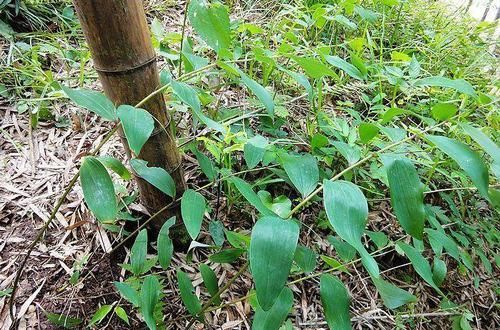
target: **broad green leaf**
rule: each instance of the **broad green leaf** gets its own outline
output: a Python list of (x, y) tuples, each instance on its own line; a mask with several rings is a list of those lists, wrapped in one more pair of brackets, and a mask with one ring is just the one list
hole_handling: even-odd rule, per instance
[(273, 199), (270, 193), (266, 191), (262, 190), (257, 193), (259, 197), (265, 206), (271, 210), (279, 216), (283, 218), (286, 218), (290, 212), (292, 204), (290, 199), (283, 195), (281, 195)]
[(500, 163), (500, 147), (494, 142), (484, 133), (479, 129), (468, 124), (462, 122), (461, 126), (465, 133), (471, 137), (475, 142), (479, 144), (484, 151), (488, 153), (495, 162)]
[(373, 281), (386, 307), (390, 309), (395, 309), (405, 304), (416, 301), (416, 297), (404, 290), (380, 278), (372, 278)]
[(140, 301), (139, 295), (138, 294), (136, 290), (128, 284), (123, 282), (114, 282), (114, 284), (118, 291), (120, 292), (121, 296), (134, 305), (135, 307), (139, 307)]
[(259, 306), (256, 309), (255, 315), (253, 320), (252, 327), (253, 330), (278, 330), (285, 320), (293, 305), (293, 295), (292, 290), (285, 286), (270, 309), (266, 311)]
[(398, 158), (386, 161), (385, 163), (390, 190), (391, 202), (398, 220), (407, 233), (416, 238), (422, 240), (425, 221), (424, 196), (424, 187), (420, 180), (417, 172), (411, 161), (405, 158)]
[(311, 85), (309, 81), (306, 76), (300, 73), (291, 71), (279, 66), (279, 69), (286, 73), (305, 89), (308, 94), (308, 98), (310, 102), (312, 102), (314, 95), (313, 87)]
[(195, 116), (208, 127), (224, 134), (226, 130), (224, 126), (208, 117), (202, 112), (201, 108), (201, 104), (196, 90), (187, 84), (185, 83), (171, 80), (171, 85), (175, 95), (183, 102), (187, 104), (193, 111)]
[(132, 177), (131, 173), (128, 170), (119, 160), (113, 157), (109, 156), (98, 156), (100, 157), (96, 157), (104, 166), (112, 170), (119, 175), (122, 179), (126, 180), (130, 180)]
[(141, 297), (140, 307), (141, 313), (145, 321), (149, 328), (153, 330), (157, 328), (156, 325), (155, 316), (154, 318), (155, 307), (159, 300), (159, 296), (161, 291), (161, 287), (159, 282), (156, 276), (152, 275), (145, 276), (145, 278), (141, 288), (140, 299)]
[(83, 321), (82, 319), (70, 317), (66, 315), (44, 312), (49, 322), (55, 325), (62, 327), (66, 329), (74, 329), (78, 327)]
[(345, 272), (345, 273), (349, 273), (347, 267), (336, 259), (333, 258), (325, 255), (321, 255), (320, 258), (330, 267), (334, 270), (339, 270)]
[(364, 80), (364, 76), (363, 75), (359, 70), (358, 68), (337, 56), (332, 56), (326, 55), (325, 58), (328, 63), (337, 68), (342, 70), (347, 73), (350, 77), (360, 80)]
[(366, 233), (375, 244), (378, 250), (386, 246), (389, 242), (389, 240), (387, 236), (384, 232), (377, 232), (369, 231), (365, 231)]
[(334, 21), (339, 23), (342, 25), (343, 25), (349, 29), (353, 30), (357, 29), (357, 25), (346, 17), (347, 16), (341, 15), (335, 15), (333, 18)]
[(217, 294), (219, 290), (217, 278), (215, 272), (207, 265), (202, 263), (200, 266), (200, 270), (204, 284), (211, 296), (211, 297), (215, 297), (214, 302), (215, 305), (219, 305), (221, 302), (220, 298)]
[(377, 135), (379, 131), (379, 127), (377, 125), (370, 123), (362, 122), (359, 127), (359, 135), (360, 139), (363, 143), (367, 143), (371, 140)]
[(488, 174), (488, 170), (479, 154), (471, 149), (466, 145), (458, 141), (442, 136), (437, 136), (427, 135), (427, 138), (443, 152), (453, 159), (470, 178), (480, 193), (484, 198), (488, 199), (488, 182), (489, 178)]
[(205, 211), (206, 206), (206, 202), (203, 196), (199, 193), (191, 189), (187, 189), (184, 193), (181, 200), (181, 213), (183, 221), (189, 234), (194, 241), (200, 232), (203, 218)]
[(326, 320), (330, 329), (335, 330), (347, 330), (352, 329), (349, 312), (350, 297), (342, 282), (337, 278), (329, 274), (323, 274), (320, 279), (320, 294)]
[(379, 268), (374, 258), (370, 255), (361, 242), (361, 240), (368, 217), (368, 208), (367, 201), (360, 189), (355, 185), (346, 181), (334, 181), (324, 180), (323, 186), (324, 190), (324, 196), (323, 200), (328, 219), (338, 235), (357, 250), (361, 256), (363, 264), (369, 273), (374, 277), (379, 277)]
[(257, 221), (252, 230), (250, 248), (249, 252), (250, 258), (250, 267), (254, 279), (257, 296), (260, 305), (265, 312), (270, 309), (285, 286), (291, 267), (298, 240), (299, 232), (299, 227), (294, 221), (290, 220), (286, 221), (275, 216), (266, 216)]
[(221, 247), (225, 240), (224, 233), (224, 226), (221, 221), (216, 220), (212, 220), (209, 224), (209, 231), (212, 239), (215, 244), (216, 245)]
[[(480, 257), (481, 262), (483, 265), (487, 273), (491, 275), (493, 271), (493, 268), (491, 263), (485, 253), (481, 250), (477, 249), (476, 251), (475, 249), (476, 254)], [(446, 275), (446, 263), (444, 266), (444, 272)]]
[(203, 172), (207, 177), (210, 181), (214, 181), (216, 177), (217, 173), (217, 172), (212, 162), (209, 157), (195, 148), (193, 148), (193, 153), (194, 153)]
[(253, 206), (261, 213), (264, 215), (276, 215), (271, 210), (267, 208), (256, 193), (252, 189), (251, 185), (239, 178), (235, 177), (232, 177), (227, 180), (234, 184), (238, 190), (249, 203)]
[(439, 103), (434, 105), (431, 109), (431, 113), (434, 119), (441, 121), (446, 120), (454, 116), (458, 111), (458, 109), (454, 104), (450, 103)]
[(336, 76), (335, 72), (331, 69), (325, 64), (319, 60), (315, 58), (311, 57), (293, 57), (293, 58), (305, 72), (305, 73), (312, 78), (317, 79), (321, 78), (325, 76)]
[(470, 96), (476, 97), (477, 95), (472, 85), (466, 81), (462, 79), (455, 79), (455, 80), (440, 76), (434, 76), (430, 77), (419, 79), (414, 82), (414, 85), (418, 87), (428, 87), (426, 86), (435, 87), (441, 87), (454, 89), (460, 92)]
[(441, 286), (446, 276), (447, 272), (447, 270), (446, 263), (442, 260), (437, 257), (434, 257), (432, 272), (432, 278), (434, 282), (437, 286)]
[(89, 208), (99, 221), (104, 222), (112, 221), (116, 219), (117, 212), (116, 197), (113, 182), (106, 169), (99, 160), (93, 157), (85, 157), (80, 168), (80, 182), (82, 187), (84, 198)]
[(263, 104), (265, 107), (269, 115), (272, 116), (274, 115), (274, 109), (275, 107), (273, 97), (269, 91), (261, 85), (254, 80), (249, 77), (244, 73), (240, 69), (239, 72), (242, 81)]
[(79, 106), (93, 112), (107, 120), (112, 121), (117, 120), (116, 109), (112, 102), (103, 94), (99, 92), (85, 89), (72, 89), (61, 85), (62, 89), (69, 98)]
[(355, 7), (354, 11), (364, 20), (365, 20), (370, 23), (373, 23), (379, 19), (377, 18), (381, 15), (380, 14), (371, 10), (364, 8), (360, 6), (355, 6)]
[(340, 239), (336, 237), (329, 235), (327, 238), (328, 240), (333, 246), (335, 250), (339, 256), (344, 262), (348, 262), (352, 260), (353, 260), (356, 255), (356, 249), (354, 249), (351, 245)]
[(225, 233), (227, 239), (229, 243), (230, 244), (234, 247), (238, 249), (242, 249), (247, 250), (250, 244), (250, 236), (238, 232), (226, 230)]
[(311, 139), (311, 148), (313, 149), (317, 149), (325, 147), (329, 145), (330, 143), (329, 139), (324, 135), (320, 133), (315, 133)]
[(368, 73), (368, 69), (365, 62), (364, 62), (362, 58), (352, 53), (351, 52), (350, 59), (352, 63), (360, 72), (364, 78), (366, 78)]
[(197, 296), (195, 295), (193, 286), (190, 279), (189, 279), (188, 275), (179, 269), (177, 269), (177, 279), (182, 301), (191, 315), (196, 316), (200, 312), (202, 307), (200, 302)]
[(345, 158), (349, 165), (352, 165), (361, 159), (361, 151), (359, 147), (355, 145), (350, 145), (346, 143), (338, 141), (333, 141), (332, 144), (344, 158)]
[(132, 270), (135, 275), (139, 275), (143, 273), (145, 267), (147, 251), (148, 238), (147, 229), (142, 229), (137, 236), (131, 249), (131, 254), (130, 259)]
[(391, 54), (391, 60), (395, 61), (404, 62), (410, 62), (412, 58), (408, 55), (405, 53), (397, 51), (392, 51)]
[(88, 326), (88, 327), (92, 327), (93, 325), (98, 324), (107, 316), (112, 309), (114, 307), (111, 305), (102, 305), (94, 314)]
[(212, 262), (217, 263), (231, 263), (238, 259), (241, 255), (243, 255), (246, 251), (245, 249), (235, 248), (228, 248), (230, 249), (225, 249), (218, 252), (209, 256), (209, 260)]
[[(4, 37), (6, 39), (10, 41), (12, 41), (13, 37), (16, 33), (12, 27), (8, 24), (2, 20), (0, 20), (0, 35)], [(3, 10), (5, 7), (14, 3), (3, 1), (0, 5), (0, 9)], [(20, 2), (16, 2), (18, 3), (15, 3), (17, 8), (19, 8)], [(16, 15), (17, 17), (17, 12)]]
[(188, 12), (189, 19), (194, 29), (210, 47), (220, 54), (222, 52), (224, 53), (228, 51), (231, 46), (232, 40), (231, 41), (230, 21), (228, 12), (225, 6), (220, 3), (210, 3), (205, 0), (192, 0), (189, 5)]
[(309, 154), (293, 155), (284, 153), (279, 156), (280, 162), (291, 181), (295, 187), (301, 194), (303, 198), (304, 198), (314, 191), (319, 181), (319, 173), (318, 164), (316, 158)]
[(114, 310), (114, 313), (121, 319), (129, 325), (130, 325), (128, 316), (125, 310), (120, 306), (116, 306)]
[(175, 196), (176, 189), (175, 184), (172, 178), (168, 172), (162, 168), (156, 167), (148, 167), (146, 161), (139, 159), (131, 159), (130, 164), (133, 169), (137, 175), (151, 184), (167, 195), (171, 197)]
[(408, 75), (412, 78), (416, 78), (420, 75), (421, 71), (421, 67), (420, 64), (416, 58), (415, 55), (412, 55), (412, 58), (408, 66)]
[(123, 130), (127, 139), (128, 145), (135, 155), (139, 155), (142, 148), (151, 135), (154, 129), (154, 120), (151, 114), (145, 110), (140, 108), (136, 108), (129, 105), (122, 105), (118, 107), (117, 112), (119, 118), (122, 124)]
[(249, 169), (255, 168), (257, 164), (261, 161), (264, 156), (266, 149), (268, 145), (268, 140), (264, 137), (260, 135), (256, 135), (250, 139), (245, 143), (244, 148), (244, 158), (247, 165)]
[(445, 248), (449, 255), (459, 262), (461, 261), (460, 256), (460, 252), (457, 244), (451, 237), (447, 235), (442, 231), (435, 230), (427, 228), (426, 227), (425, 231), (429, 236), (429, 240), (434, 252), (439, 256), (443, 247)]
[(299, 245), (298, 245), (295, 252), (294, 257), (294, 262), (301, 268), (303, 272), (308, 273), (309, 273), (313, 272), (316, 266), (316, 264), (317, 254), (311, 249), (305, 246)]
[(428, 261), (422, 256), (418, 250), (411, 246), (407, 244), (402, 242), (398, 242), (397, 245), (405, 254), (410, 260), (415, 271), (430, 285), (439, 293), (443, 296), (443, 294), (439, 288), (435, 283), (433, 279), (433, 273), (430, 265)]
[(172, 217), (163, 224), (159, 232), (157, 240), (158, 259), (159, 263), (163, 269), (167, 269), (169, 267), (173, 253), (173, 243), (169, 236), (169, 232), (170, 228), (174, 225), (176, 221), (176, 216)]

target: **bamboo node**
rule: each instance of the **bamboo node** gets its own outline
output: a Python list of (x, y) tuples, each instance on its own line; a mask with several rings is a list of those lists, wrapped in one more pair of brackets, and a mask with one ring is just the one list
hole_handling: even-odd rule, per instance
[(97, 67), (94, 63), (94, 69), (100, 73), (109, 74), (121, 75), (122, 74), (127, 74), (131, 72), (135, 71), (151, 64), (156, 63), (157, 56), (155, 54), (154, 56), (140, 64), (128, 68), (112, 69), (101, 68)]

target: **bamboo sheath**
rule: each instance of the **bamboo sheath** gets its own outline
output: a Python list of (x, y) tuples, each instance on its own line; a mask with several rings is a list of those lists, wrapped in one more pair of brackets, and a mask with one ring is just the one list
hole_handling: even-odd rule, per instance
[[(159, 87), (159, 76), (142, 1), (136, 0), (74, 0), (74, 4), (97, 71), (105, 93), (117, 106), (122, 104), (135, 105)], [(158, 93), (144, 104), (143, 108), (152, 114), (156, 120), (154, 132), (142, 149), (138, 158), (146, 160), (149, 166), (165, 168), (171, 175), (176, 185), (177, 196), (181, 196), (185, 188), (184, 174), (181, 165), (181, 158), (175, 140), (170, 122), (170, 118), (162, 94)], [(137, 179), (142, 201), (150, 213), (154, 213), (172, 201), (169, 197), (153, 186), (138, 177)], [(173, 209), (163, 214), (152, 222), (153, 229), (157, 231), (169, 216), (178, 215), (178, 210)], [(130, 158), (131, 152), (121, 131), (123, 144)]]

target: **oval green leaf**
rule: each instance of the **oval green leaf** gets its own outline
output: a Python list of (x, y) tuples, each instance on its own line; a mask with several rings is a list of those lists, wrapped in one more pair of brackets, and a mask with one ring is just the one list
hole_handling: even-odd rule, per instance
[(118, 117), (120, 120), (129, 146), (135, 155), (139, 155), (142, 148), (151, 135), (154, 129), (154, 120), (151, 114), (145, 110), (128, 105), (120, 105), (117, 110)]
[(100, 157), (96, 157), (105, 167), (110, 169), (120, 176), (120, 177), (125, 180), (129, 180), (133, 177), (132, 176), (128, 169), (117, 159), (113, 157), (109, 156), (98, 156)]
[(252, 186), (242, 179), (236, 177), (232, 177), (227, 180), (232, 183), (233, 183), (238, 190), (248, 202), (258, 210), (261, 214), (266, 215), (275, 215), (275, 213), (265, 206), (265, 205), (261, 200), (257, 194), (253, 191)]
[(247, 251), (245, 249), (235, 248), (228, 248), (230, 249), (225, 249), (210, 256), (209, 255), (209, 259), (211, 262), (218, 263), (231, 263), (236, 260)]
[(359, 135), (360, 139), (363, 143), (367, 143), (371, 140), (377, 135), (379, 131), (379, 127), (377, 125), (370, 123), (362, 122), (359, 127)]
[(172, 178), (168, 172), (162, 168), (156, 167), (147, 167), (147, 162), (143, 160), (139, 159), (131, 159), (130, 164), (133, 169), (137, 175), (151, 184), (167, 195), (173, 198), (175, 195), (176, 189), (175, 184)]
[(143, 271), (145, 266), (146, 261), (148, 238), (147, 229), (142, 229), (137, 236), (131, 249), (131, 253), (130, 260), (132, 268), (132, 272), (136, 275), (140, 275)]
[(449, 103), (439, 103), (434, 105), (431, 109), (431, 113), (434, 119), (441, 121), (446, 120), (452, 117), (458, 112), (458, 108), (453, 104)]
[(417, 239), (422, 240), (425, 220), (424, 195), (423, 193), (424, 189), (423, 185), (420, 181), (418, 174), (412, 162), (405, 158), (399, 158), (395, 159), (387, 159), (385, 163), (390, 190), (391, 202), (398, 220), (406, 232)]
[(319, 179), (319, 170), (317, 161), (315, 157), (309, 154), (294, 155), (288, 154), (282, 154), (279, 156), (280, 162), (291, 181), (295, 187), (301, 194), (303, 198), (307, 197), (317, 186)]
[(200, 302), (198, 298), (194, 293), (194, 289), (190, 279), (189, 279), (188, 275), (179, 269), (177, 271), (177, 279), (182, 301), (191, 315), (196, 316), (200, 312), (202, 307)]
[(286, 221), (275, 216), (267, 216), (257, 221), (252, 230), (250, 246), (250, 267), (254, 280), (259, 303), (263, 310), (267, 311), (271, 308), (285, 285), (290, 271), (299, 236), (299, 227), (293, 220)]
[(489, 179), (488, 170), (479, 154), (471, 149), (466, 145), (458, 141), (442, 136), (435, 136), (429, 135), (426, 137), (443, 152), (453, 159), (470, 178), (480, 193), (484, 198), (489, 199), (488, 194), (488, 183)]
[(285, 286), (270, 309), (266, 311), (259, 306), (256, 309), (256, 310), (252, 326), (252, 330), (278, 330), (281, 326), (285, 320), (289, 312), (293, 305), (293, 295), (292, 290)]
[(175, 95), (183, 102), (187, 104), (193, 111), (195, 116), (208, 127), (212, 129), (220, 132), (225, 134), (225, 128), (219, 123), (206, 116), (201, 109), (201, 104), (196, 90), (187, 84), (182, 82), (171, 81), (171, 85)]
[(402, 242), (398, 242), (397, 245), (405, 254), (411, 262), (413, 267), (418, 274), (430, 285), (440, 294), (444, 295), (436, 284), (433, 279), (433, 273), (430, 265), (428, 261), (422, 256), (418, 250), (411, 246), (407, 244)]
[(89, 208), (100, 222), (112, 221), (116, 219), (117, 211), (116, 199), (114, 187), (111, 177), (100, 161), (93, 157), (85, 157), (80, 168), (80, 182), (82, 187), (84, 198)]
[(462, 79), (455, 79), (455, 80), (448, 78), (440, 76), (433, 76), (425, 78), (419, 79), (414, 82), (414, 85), (418, 87), (440, 87), (449, 88), (453, 89), (470, 96), (476, 97), (477, 95), (472, 85), (466, 81)]
[(169, 267), (173, 253), (173, 243), (169, 236), (169, 231), (171, 227), (175, 224), (176, 216), (172, 217), (163, 224), (159, 232), (157, 240), (158, 258), (159, 263), (163, 269), (167, 269)]
[(202, 263), (200, 266), (200, 270), (204, 284), (211, 296), (214, 300), (213, 303), (218, 306), (221, 302), (220, 298), (217, 294), (219, 290), (217, 278), (215, 272), (207, 265)]
[(203, 196), (199, 193), (191, 189), (187, 189), (184, 193), (181, 200), (181, 213), (183, 221), (189, 234), (194, 241), (200, 232), (204, 213), (205, 214), (206, 202)]
[(323, 203), (330, 223), (341, 238), (352, 246), (360, 253), (363, 265), (373, 277), (379, 277), (379, 269), (377, 264), (373, 257), (369, 254), (361, 242), (361, 240), (368, 217), (368, 206), (367, 201), (360, 189), (352, 183), (345, 181), (333, 181), (325, 180), (323, 185), (324, 191)]
[(320, 279), (320, 296), (326, 320), (330, 329), (335, 330), (347, 330), (352, 329), (349, 312), (350, 297), (342, 282), (337, 278), (329, 274), (323, 274)]
[(98, 324), (107, 316), (112, 309), (113, 306), (111, 305), (103, 305), (95, 312), (88, 326), (88, 327), (92, 327), (93, 325)]
[(337, 68), (342, 70), (347, 73), (350, 77), (360, 80), (364, 80), (364, 75), (360, 72), (358, 68), (337, 56), (334, 56), (326, 55), (325, 58), (328, 63)]
[(221, 3), (210, 3), (205, 0), (192, 0), (189, 5), (188, 12), (189, 19), (194, 29), (209, 46), (218, 53), (227, 52), (230, 47), (232, 42), (231, 38), (230, 23), (229, 15), (225, 6)]
[(268, 145), (268, 140), (264, 137), (260, 135), (256, 135), (248, 140), (244, 146), (244, 158), (247, 165), (249, 169), (253, 169), (260, 162), (264, 156), (266, 149)]
[(62, 89), (69, 98), (79, 106), (93, 112), (107, 120), (111, 121), (115, 121), (117, 119), (115, 106), (113, 104), (105, 95), (99, 92), (85, 89), (72, 89), (61, 85)]
[(156, 330), (156, 321), (154, 315), (155, 307), (159, 300), (159, 295), (161, 291), (160, 284), (156, 276), (152, 275), (145, 276), (145, 278), (141, 288), (140, 299), (141, 297), (140, 307), (141, 313), (149, 329)]
[(380, 294), (385, 306), (391, 309), (395, 309), (405, 304), (416, 301), (416, 297), (404, 290), (380, 278), (372, 278), (375, 285)]

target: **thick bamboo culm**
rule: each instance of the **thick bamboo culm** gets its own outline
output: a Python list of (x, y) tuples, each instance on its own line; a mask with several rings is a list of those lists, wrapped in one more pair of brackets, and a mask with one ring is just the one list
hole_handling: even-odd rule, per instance
[[(105, 93), (117, 106), (122, 104), (135, 105), (159, 87), (159, 75), (142, 1), (134, 0), (74, 0), (74, 4), (97, 71)], [(163, 96), (159, 92), (142, 106), (156, 118), (155, 130), (140, 152), (139, 158), (147, 161), (149, 166), (161, 167), (167, 170), (171, 175), (176, 185), (177, 196), (181, 196), (186, 187), (181, 163), (181, 159), (170, 124), (170, 116), (167, 111)], [(170, 198), (144, 180), (137, 178), (142, 201), (149, 211), (153, 213), (171, 202)], [(178, 210), (169, 210), (151, 222), (154, 230), (158, 230), (167, 218), (172, 215), (178, 215)], [(130, 151), (124, 138), (122, 138), (123, 143), (129, 157)]]

